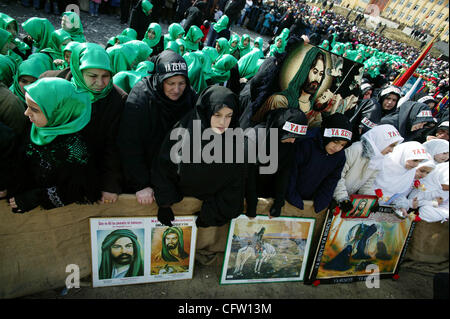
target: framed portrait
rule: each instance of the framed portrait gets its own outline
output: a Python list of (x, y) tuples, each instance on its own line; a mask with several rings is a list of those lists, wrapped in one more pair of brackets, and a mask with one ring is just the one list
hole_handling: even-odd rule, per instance
[(341, 217), (344, 218), (368, 218), (371, 212), (372, 207), (377, 203), (379, 197), (367, 195), (351, 195), (349, 200), (353, 203), (353, 208), (351, 211), (344, 213), (343, 211)]
[[(113, 286), (192, 278), (195, 253), (196, 235), (195, 216), (178, 216), (173, 223), (173, 227), (166, 227), (160, 224), (156, 217), (124, 218), (90, 218), (92, 266), (92, 279), (93, 287)], [(165, 262), (169, 255), (177, 261)], [(165, 257), (159, 260), (154, 258), (158, 254)]]
[(254, 220), (242, 215), (230, 222), (229, 232), (220, 283), (225, 284), (260, 283), (295, 281), (303, 281), (314, 228), (315, 219), (311, 218), (285, 217), (270, 218), (266, 216), (257, 216)]
[(400, 219), (393, 213), (391, 207), (380, 207), (381, 209), (365, 218), (343, 218), (341, 214), (329, 209), (311, 270), (309, 279), (305, 283), (310, 284), (314, 282), (323, 283), (346, 283), (366, 280), (369, 275), (378, 274), (380, 278), (395, 278), (399, 270), (399, 266), (405, 254), (415, 226), (414, 220), (410, 218)]

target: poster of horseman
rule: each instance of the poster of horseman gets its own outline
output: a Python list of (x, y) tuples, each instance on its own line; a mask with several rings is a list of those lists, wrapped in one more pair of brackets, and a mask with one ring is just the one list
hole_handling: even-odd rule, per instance
[(266, 216), (258, 216), (252, 219), (242, 215), (231, 222), (228, 237), (220, 284), (257, 283), (293, 281), (303, 281), (313, 233), (315, 220), (311, 218), (281, 217), (270, 219)]

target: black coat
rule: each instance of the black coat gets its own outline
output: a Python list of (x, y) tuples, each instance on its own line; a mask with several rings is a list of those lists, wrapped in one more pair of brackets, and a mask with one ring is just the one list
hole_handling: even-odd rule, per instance
[(148, 27), (152, 21), (151, 15), (147, 16), (143, 11), (142, 8), (142, 4), (141, 6), (143, 0), (139, 0), (136, 4), (131, 11), (130, 18), (130, 28), (133, 28), (137, 33), (137, 39), (141, 40), (143, 39), (148, 28)]

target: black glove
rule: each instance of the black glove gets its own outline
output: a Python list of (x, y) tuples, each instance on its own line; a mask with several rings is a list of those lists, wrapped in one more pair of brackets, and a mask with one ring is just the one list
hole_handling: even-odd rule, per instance
[(270, 216), (275, 217), (279, 217), (281, 214), (281, 207), (280, 207), (273, 205), (270, 210)]
[(246, 212), (246, 216), (250, 218), (252, 218), (256, 217), (257, 207), (256, 202), (255, 204), (247, 203)]
[(340, 202), (339, 201), (339, 206), (341, 210), (345, 213), (346, 213), (352, 210), (353, 209), (353, 205), (351, 201), (349, 200), (345, 200)]
[(378, 202), (374, 205), (373, 205), (370, 211), (371, 212), (375, 213), (376, 212), (378, 211), (380, 206), (379, 206)]
[(15, 201), (17, 206), (17, 208), (11, 210), (15, 213), (24, 213), (33, 209), (37, 207), (41, 204), (42, 196), (42, 191), (39, 189), (34, 189), (14, 196)]
[(163, 225), (171, 227), (173, 226), (171, 222), (175, 220), (175, 217), (171, 208), (169, 207), (159, 207), (158, 212), (158, 219)]

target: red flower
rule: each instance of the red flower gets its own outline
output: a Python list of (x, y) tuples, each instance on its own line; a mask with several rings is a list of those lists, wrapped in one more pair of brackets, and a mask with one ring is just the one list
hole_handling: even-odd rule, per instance
[(416, 222), (422, 221), (421, 220), (421, 219), (417, 214), (414, 220)]
[(393, 277), (394, 280), (397, 280), (401, 277), (397, 274), (395, 274)]
[(315, 280), (313, 283), (313, 285), (317, 287), (320, 283), (320, 280)]
[(382, 198), (383, 197), (383, 193), (381, 189), (377, 189), (376, 188), (375, 193), (378, 198)]
[(340, 210), (339, 206), (337, 206), (334, 211), (333, 215), (336, 216), (340, 214)]
[(414, 182), (414, 186), (415, 188), (419, 188), (419, 187), (421, 184), (422, 183), (418, 180), (415, 180)]

